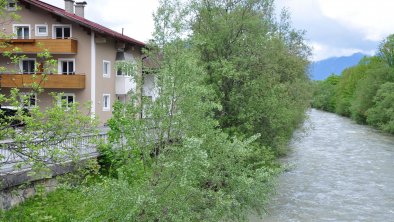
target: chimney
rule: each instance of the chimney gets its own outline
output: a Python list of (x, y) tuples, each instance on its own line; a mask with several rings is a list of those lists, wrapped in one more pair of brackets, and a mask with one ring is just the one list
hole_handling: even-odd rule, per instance
[(85, 1), (81, 2), (76, 2), (75, 7), (75, 13), (77, 16), (84, 17), (84, 9), (87, 4), (87, 2)]
[(74, 0), (64, 0), (65, 4), (65, 11), (69, 13), (74, 13)]

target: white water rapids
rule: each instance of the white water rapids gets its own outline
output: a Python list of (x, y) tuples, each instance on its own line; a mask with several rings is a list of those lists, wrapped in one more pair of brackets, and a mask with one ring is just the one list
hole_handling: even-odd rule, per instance
[(291, 145), (292, 151), (284, 161), (293, 166), (279, 178), (277, 194), (273, 198), (267, 210), (269, 215), (262, 218), (251, 218), (252, 222), (263, 221), (287, 222), (330, 221), (359, 221), (394, 222), (394, 136), (385, 134), (366, 126), (358, 125), (348, 119), (333, 114), (315, 110), (309, 110), (309, 119), (305, 124), (304, 132), (296, 132)]

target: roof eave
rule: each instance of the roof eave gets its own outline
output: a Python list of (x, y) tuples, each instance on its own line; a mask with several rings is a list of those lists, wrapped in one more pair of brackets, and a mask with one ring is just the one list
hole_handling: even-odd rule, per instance
[[(74, 18), (71, 16), (67, 16), (64, 12), (60, 12), (53, 10), (49, 9), (46, 7), (33, 1), (25, 0), (24, 1), (26, 2), (51, 13), (57, 16), (67, 19), (80, 25), (88, 28), (96, 32), (107, 35), (111, 37), (125, 42), (128, 43), (134, 44), (145, 48), (146, 44), (137, 40), (131, 38), (127, 36), (124, 37), (118, 35), (113, 34), (100, 29), (85, 23), (79, 20)], [(57, 9), (57, 7), (51, 5), (49, 6), (54, 7)], [(100, 26), (102, 26), (103, 25), (96, 24)], [(103, 26), (105, 29), (109, 29), (107, 28)], [(81, 17), (81, 19), (85, 19), (83, 18)], [(88, 22), (94, 23), (90, 21)], [(110, 30), (114, 32), (116, 31)], [(60, 9), (59, 9), (58, 10), (62, 10)]]

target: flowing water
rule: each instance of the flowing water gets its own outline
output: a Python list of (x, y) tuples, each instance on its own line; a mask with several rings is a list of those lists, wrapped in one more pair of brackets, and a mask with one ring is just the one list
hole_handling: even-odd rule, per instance
[(394, 136), (381, 133), (369, 127), (355, 124), (351, 120), (332, 114), (312, 109), (309, 113), (309, 119), (305, 124), (305, 131), (296, 133), (291, 146), (293, 151), (284, 161), (293, 166), (279, 178), (278, 193), (274, 196), (271, 204), (268, 208), (269, 215), (261, 219), (251, 218), (252, 222), (263, 221), (303, 221), (374, 221), (378, 222), (389, 221), (394, 222)]

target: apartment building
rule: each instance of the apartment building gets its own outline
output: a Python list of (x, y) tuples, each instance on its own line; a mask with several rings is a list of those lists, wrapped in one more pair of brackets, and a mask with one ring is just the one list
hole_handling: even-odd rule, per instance
[[(90, 114), (98, 116), (102, 125), (112, 116), (112, 105), (117, 100), (125, 101), (128, 93), (135, 93), (137, 89), (144, 90), (143, 95), (152, 97), (148, 91), (154, 91), (153, 76), (147, 76), (146, 81), (143, 86), (139, 87), (132, 81), (131, 77), (116, 69), (115, 65), (117, 61), (126, 61), (139, 64), (142, 60), (142, 49), (146, 44), (117, 32), (84, 18), (84, 8), (88, 6), (86, 2), (75, 2), (71, 0), (64, 0), (65, 5), (64, 9), (56, 7), (38, 0), (21, 0), (17, 1), (9, 0), (7, 10), (12, 11), (18, 9), (16, 12), (21, 16), (20, 20), (14, 21), (1, 27), (3, 32), (14, 35), (13, 39), (4, 39), (0, 41), (6, 41), (13, 47), (17, 47), (21, 49), (20, 53), (27, 56), (17, 64), (12, 64), (9, 58), (0, 55), (0, 67), (7, 67), (7, 72), (0, 73), (0, 81), (1, 93), (7, 94), (11, 88), (19, 88), (22, 93), (31, 91), (28, 86), (33, 82), (40, 82), (41, 71), (45, 68), (37, 54), (47, 48), (57, 63), (57, 72), (46, 75), (48, 79), (40, 84), (45, 93), (29, 95), (31, 100), (27, 105), (33, 106), (38, 104), (43, 110), (54, 103), (51, 93), (63, 93), (63, 99), (70, 103), (77, 102), (81, 104), (91, 102)], [(38, 78), (32, 80), (32, 73), (36, 73)], [(0, 53), (8, 49), (0, 48)], [(141, 69), (137, 72), (142, 74)]]

